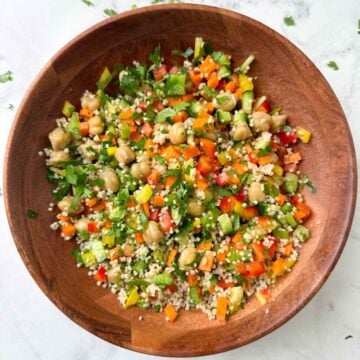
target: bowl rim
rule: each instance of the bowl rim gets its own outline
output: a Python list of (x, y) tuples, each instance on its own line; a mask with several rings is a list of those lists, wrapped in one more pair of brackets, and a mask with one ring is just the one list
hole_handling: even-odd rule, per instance
[[(353, 220), (356, 202), (357, 186), (357, 173), (355, 148), (350, 129), (345, 114), (337, 97), (331, 86), (317, 67), (305, 53), (284, 36), (263, 23), (236, 11), (209, 5), (175, 3), (177, 4), (160, 4), (156, 6), (150, 5), (133, 10), (129, 10), (101, 21), (81, 32), (57, 51), (40, 70), (27, 89), (18, 108), (9, 133), (5, 152), (3, 177), (5, 210), (12, 237), (22, 260), (33, 279), (50, 301), (71, 320), (94, 335), (106, 341), (131, 351), (154, 355), (177, 357), (185, 357), (207, 355), (232, 350), (252, 342), (272, 332), (288, 321), (307, 305), (312, 298), (317, 294), (335, 267), (347, 241)], [(335, 253), (329, 262), (321, 278), (304, 299), (277, 319), (272, 325), (260, 331), (240, 344), (235, 342), (231, 345), (219, 346), (214, 353), (210, 350), (202, 350), (193, 354), (170, 354), (157, 351), (149, 351), (119, 344), (104, 337), (87, 326), (86, 319), (66, 309), (58, 298), (51, 293), (46, 285), (38, 276), (28, 260), (27, 256), (21, 249), (21, 242), (17, 235), (17, 231), (12, 220), (10, 208), (10, 188), (9, 161), (16, 128), (21, 119), (21, 115), (34, 89), (42, 79), (44, 74), (51, 68), (53, 62), (80, 40), (86, 37), (91, 33), (107, 26), (112, 23), (119, 22), (126, 18), (136, 17), (146, 13), (155, 13), (160, 10), (176, 11), (177, 9), (186, 10), (202, 10), (208, 12), (217, 13), (229, 17), (233, 17), (240, 21), (244, 20), (256, 28), (266, 32), (286, 47), (294, 48), (313, 68), (316, 73), (327, 86), (330, 92), (334, 97), (341, 116), (344, 120), (344, 124), (350, 151), (350, 162), (349, 174), (351, 178), (351, 201), (347, 221), (342, 223), (341, 228), (342, 237), (338, 239), (339, 243)]]

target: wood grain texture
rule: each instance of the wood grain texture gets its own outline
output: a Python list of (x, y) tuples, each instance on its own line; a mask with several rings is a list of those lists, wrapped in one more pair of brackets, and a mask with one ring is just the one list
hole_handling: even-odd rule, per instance
[[(356, 186), (356, 172), (354, 148), (348, 126), (342, 110), (333, 92), (321, 74), (304, 54), (280, 35), (254, 20), (233, 12), (212, 7), (179, 4), (143, 8), (106, 20), (83, 33), (66, 46), (46, 65), (29, 90), (18, 112), (8, 143), (4, 176), (6, 209), (11, 229), (18, 251), (34, 279), (49, 298), (70, 318), (99, 337), (126, 348), (152, 354), (175, 356), (187, 356), (207, 354), (228, 350), (248, 343), (270, 332), (288, 320), (314, 296), (331, 272), (344, 246), (351, 224), (355, 204)], [(305, 195), (313, 210), (313, 215), (309, 223), (313, 235), (303, 248), (297, 266), (272, 289), (272, 300), (262, 308), (254, 298), (239, 312), (227, 322), (211, 321), (199, 311), (181, 312), (176, 323), (166, 323), (163, 315), (135, 308), (124, 311), (115, 297), (109, 291), (97, 287), (84, 269), (77, 269), (70, 251), (74, 244), (63, 241), (59, 234), (50, 230), (49, 224), (54, 221), (54, 214), (47, 211), (52, 186), (46, 182), (44, 159), (38, 156), (38, 151), (48, 145), (47, 135), (54, 127), (65, 99), (77, 105), (84, 89), (95, 90), (95, 84), (104, 66), (111, 67), (118, 63), (130, 64), (133, 59), (145, 61), (150, 50), (160, 41), (166, 56), (175, 48), (183, 49), (193, 45), (195, 35), (212, 41), (216, 48), (223, 49), (232, 54), (235, 64), (239, 64), (251, 52), (257, 59), (250, 72), (257, 76), (256, 87), (258, 95), (267, 94), (273, 103), (281, 104), (293, 125), (301, 124), (312, 132), (313, 138), (310, 146), (301, 146), (304, 159), (302, 169), (319, 187), (315, 196)], [(36, 221), (27, 218), (24, 213), (30, 208), (40, 213)], [(140, 314), (144, 317), (144, 321), (137, 320)]]

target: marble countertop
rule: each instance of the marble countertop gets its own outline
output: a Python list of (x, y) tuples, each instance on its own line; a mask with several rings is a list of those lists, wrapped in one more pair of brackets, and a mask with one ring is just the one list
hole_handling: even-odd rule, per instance
[[(0, 203), (0, 315), (0, 358), (8, 360), (62, 359), (81, 360), (105, 359), (109, 360), (122, 359), (144, 360), (152, 357), (121, 349), (98, 338), (79, 327), (60, 312), (39, 289), (28, 273), (15, 248), (7, 223), (2, 197)], [(351, 128), (356, 148), (360, 146), (360, 36), (357, 23), (360, 16), (359, 0), (240, 0), (210, 0), (197, 2), (217, 5), (238, 11), (264, 23), (287, 37), (311, 58), (329, 82), (340, 100)], [(332, 359), (360, 359), (360, 279), (359, 275), (360, 235), (360, 213), (358, 204), (351, 233), (343, 253), (335, 269), (321, 290), (303, 310), (283, 326), (267, 336), (242, 348), (206, 358), (221, 360), (241, 358), (249, 360), (264, 359)], [(95, 7), (88, 7), (80, 0), (2, 0), (0, 16), (0, 75), (9, 69), (14, 73), (14, 80), (0, 85), (0, 170), (2, 174), (6, 140), (17, 108), (31, 81), (42, 67), (57, 50), (82, 31), (104, 18), (103, 12), (104, 8), (113, 8), (120, 12), (130, 9), (132, 4), (143, 6), (149, 4), (152, 0), (93, 0)], [(286, 26), (282, 19), (287, 16), (293, 16), (297, 26)], [(337, 62), (339, 70), (335, 71), (326, 65), (331, 59)], [(354, 337), (346, 339), (350, 334)]]

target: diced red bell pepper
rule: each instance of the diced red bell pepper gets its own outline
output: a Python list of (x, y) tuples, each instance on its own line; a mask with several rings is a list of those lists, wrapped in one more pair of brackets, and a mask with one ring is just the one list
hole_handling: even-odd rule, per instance
[(173, 65), (169, 71), (170, 74), (174, 74), (178, 73), (178, 68), (175, 64), (174, 67)]
[(234, 203), (232, 198), (225, 196), (227, 197), (223, 197), (220, 202), (220, 208), (221, 212), (225, 213), (229, 213), (233, 211), (234, 207)]
[(278, 136), (280, 141), (283, 145), (287, 145), (296, 141), (297, 139), (297, 135), (293, 132), (289, 132), (281, 131), (276, 135)]
[(216, 88), (216, 90), (220, 91), (221, 90), (225, 90), (226, 84), (227, 84), (226, 80), (222, 79), (223, 80), (220, 80)]
[(215, 180), (216, 184), (222, 187), (229, 183), (230, 181), (230, 177), (227, 173), (223, 172), (214, 177), (214, 182)]
[(217, 284), (220, 287), (225, 290), (229, 288), (234, 286), (235, 285), (234, 282), (230, 281), (232, 282), (226, 282), (225, 279), (220, 279)]
[(105, 267), (101, 266), (100, 266), (97, 271), (95, 275), (95, 277), (94, 275), (96, 281), (105, 282), (106, 280), (106, 271)]
[(255, 277), (259, 276), (265, 272), (265, 268), (263, 264), (264, 263), (262, 263), (258, 261), (254, 261), (251, 263), (247, 264), (247, 268), (250, 274), (250, 275)]
[(98, 232), (98, 228), (96, 222), (92, 222), (88, 223), (88, 230), (91, 234), (92, 233)]
[(248, 276), (249, 274), (249, 270), (248, 272), (247, 265), (244, 263), (237, 263), (235, 269), (237, 273), (243, 276)]
[(256, 110), (261, 112), (265, 112), (267, 113), (271, 111), (271, 107), (269, 103), (266, 101)]
[(197, 169), (200, 173), (201, 175), (205, 175), (205, 176), (211, 173), (214, 169), (213, 168), (213, 164), (212, 166), (211, 161), (208, 157), (204, 156), (200, 156), (197, 167)]
[(146, 111), (148, 106), (147, 105), (145, 102), (140, 102), (138, 106), (141, 110)]
[(175, 293), (177, 290), (177, 286), (174, 284), (170, 284), (172, 285), (166, 285), (164, 288), (165, 291), (168, 290), (172, 293)]
[(163, 79), (163, 78), (167, 73), (167, 67), (166, 65), (162, 65), (154, 69), (153, 70), (153, 74), (156, 81)]
[(301, 202), (302, 198), (300, 194), (295, 194), (295, 195), (291, 197), (291, 203), (296, 206), (298, 203), (302, 202), (302, 200)]
[(245, 194), (243, 189), (241, 189), (235, 196), (236, 200), (237, 200), (242, 203), (244, 203), (246, 200), (246, 194)]
[(160, 209), (155, 209), (151, 211), (150, 216), (150, 220), (152, 220), (157, 222), (159, 221)]
[(141, 131), (146, 137), (150, 137), (152, 135), (153, 131), (153, 127), (147, 122), (145, 122), (141, 129)]
[(165, 211), (164, 213), (163, 211), (160, 217), (159, 225), (162, 232), (167, 233), (174, 228), (174, 225), (172, 217), (169, 211)]

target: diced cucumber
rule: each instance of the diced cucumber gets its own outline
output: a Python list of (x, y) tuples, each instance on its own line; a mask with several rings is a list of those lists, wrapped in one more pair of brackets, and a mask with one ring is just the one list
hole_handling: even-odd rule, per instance
[(217, 220), (218, 220), (220, 228), (224, 235), (230, 234), (233, 230), (232, 222), (228, 214), (223, 214), (219, 216)]
[(247, 91), (242, 94), (242, 110), (247, 113), (251, 113), (252, 109), (252, 105), (254, 96), (254, 92), (252, 91)]
[(231, 76), (231, 71), (229, 67), (228, 66), (222, 65), (217, 72), (217, 76), (219, 80), (220, 79), (227, 78)]
[(219, 123), (224, 124), (230, 123), (232, 119), (232, 116), (230, 112), (221, 110), (218, 110), (216, 113), (216, 118)]
[(284, 183), (285, 191), (288, 193), (294, 193), (297, 191), (298, 185), (298, 177), (296, 174), (292, 173), (287, 173), (284, 178), (285, 182)]
[(285, 218), (287, 222), (292, 228), (296, 228), (296, 227), (298, 224), (293, 216), (289, 213), (287, 214), (286, 214)]
[(241, 110), (242, 111), (236, 111), (233, 118), (234, 123), (237, 123), (242, 121), (243, 122), (247, 122), (248, 118), (247, 113)]
[(199, 296), (198, 290), (197, 287), (193, 287), (195, 286), (191, 287), (190, 286), (189, 293), (190, 301), (194, 304), (201, 304), (202, 302)]
[(285, 203), (285, 204), (281, 206), (281, 211), (286, 214), (291, 212), (293, 210), (294, 206), (288, 203)]
[(173, 279), (170, 273), (167, 273), (165, 272), (154, 276), (151, 281), (156, 285), (161, 286), (171, 285), (173, 283)]
[(309, 239), (310, 235), (310, 230), (304, 226), (302, 225), (298, 225), (295, 230), (293, 234), (294, 237), (301, 241), (305, 241)]
[(171, 210), (171, 214), (173, 221), (176, 224), (174, 225), (179, 225), (182, 219), (182, 218), (179, 212), (179, 208), (172, 208)]
[(107, 254), (104, 248), (104, 246), (102, 242), (98, 240), (94, 240), (90, 242), (90, 246), (91, 252), (95, 257), (97, 261), (97, 262), (101, 263), (102, 262), (107, 258)]
[(164, 249), (158, 248), (156, 248), (153, 252), (153, 254), (152, 254), (155, 261), (160, 263), (161, 264), (165, 263), (164, 262)]
[(200, 112), (206, 110), (201, 104), (194, 101), (191, 101), (188, 109), (190, 116), (195, 117), (197, 117)]
[(142, 272), (143, 271), (147, 268), (147, 265), (145, 261), (143, 260), (139, 260), (135, 262), (132, 266), (132, 270), (137, 272), (138, 273)]
[(166, 85), (165, 87), (167, 95), (172, 96), (174, 96), (185, 95), (186, 91), (185, 87), (186, 81), (186, 74), (170, 74), (166, 80)]
[(117, 105), (118, 107), (121, 111), (126, 109), (131, 105), (123, 98), (122, 97), (119, 101), (119, 104)]
[(254, 55), (249, 55), (251, 56), (248, 56), (241, 66), (239, 68), (239, 72), (243, 74), (246, 74), (250, 68), (251, 63), (254, 61), (255, 57)]
[(273, 185), (266, 183), (264, 186), (265, 194), (271, 196), (269, 197), (275, 198), (279, 195), (280, 191), (275, 185)]
[(72, 114), (75, 110), (75, 106), (73, 106), (70, 102), (66, 100), (63, 106), (62, 112), (64, 116), (69, 117), (67, 118), (71, 117)]
[[(255, 141), (255, 149), (262, 150), (268, 149), (270, 146), (272, 134), (268, 132), (263, 132)], [(270, 148), (268, 152), (270, 152), (271, 149)], [(263, 156), (266, 154), (262, 155)]]
[(289, 232), (285, 229), (283, 227), (279, 227), (273, 230), (273, 234), (277, 237), (281, 239), (288, 239), (289, 237)]
[(199, 59), (204, 55), (204, 51), (203, 46), (204, 48), (204, 42), (202, 37), (197, 37), (196, 39), (195, 37), (194, 55), (194, 62), (195, 62)]

